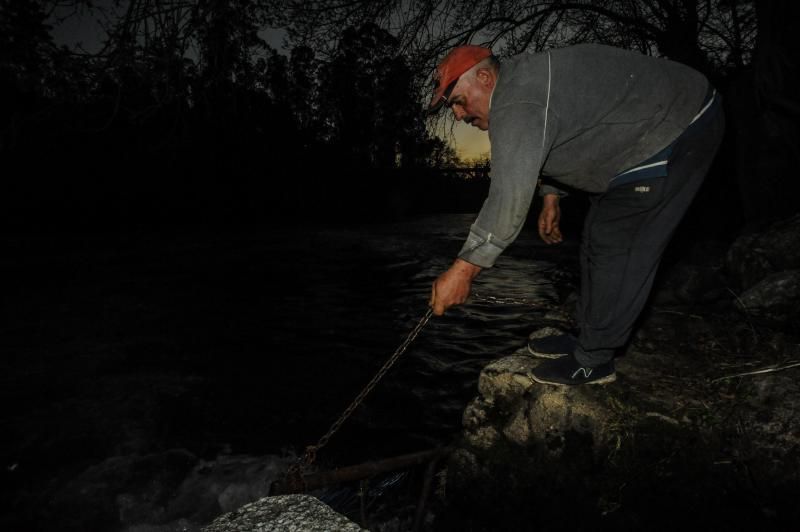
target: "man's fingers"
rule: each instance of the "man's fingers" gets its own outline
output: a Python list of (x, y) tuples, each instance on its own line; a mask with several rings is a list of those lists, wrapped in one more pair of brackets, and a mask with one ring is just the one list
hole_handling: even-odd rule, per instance
[(552, 226), (548, 219), (543, 214), (539, 220), (538, 229), (540, 237), (546, 242), (548, 242), (549, 236), (551, 232)]
[(557, 225), (552, 227), (551, 232), (547, 233), (540, 229), (540, 236), (545, 243), (549, 244), (553, 244), (560, 243), (563, 238), (560, 230)]
[(434, 315), (439, 316), (443, 315), (445, 310), (445, 306), (440, 302), (437, 301), (436, 286), (435, 282), (432, 288), (430, 300), (429, 305), (432, 309)]

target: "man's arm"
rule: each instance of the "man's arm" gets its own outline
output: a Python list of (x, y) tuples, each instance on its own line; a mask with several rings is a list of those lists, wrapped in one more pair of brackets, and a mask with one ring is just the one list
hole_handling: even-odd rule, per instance
[(536, 189), (544, 155), (550, 147), (554, 125), (550, 119), (551, 129), (544, 139), (545, 107), (530, 103), (520, 103), (492, 110), (490, 130), (490, 139), (492, 148), (491, 179), (488, 196), (471, 228), (467, 240), (458, 255), (461, 259), (484, 268), (491, 267), (499, 256), (517, 237), (525, 221)]
[(465, 302), (469, 294), (472, 281), (482, 269), (491, 267), (497, 258), (518, 235), (526, 218), (536, 187), (544, 153), (549, 149), (550, 139), (543, 141), (544, 108), (533, 104), (521, 104), (511, 107), (493, 110), (490, 132), (492, 147), (492, 177), (488, 196), (453, 266), (435, 281), (431, 298), (431, 305), (437, 315), (444, 312), (448, 307)]

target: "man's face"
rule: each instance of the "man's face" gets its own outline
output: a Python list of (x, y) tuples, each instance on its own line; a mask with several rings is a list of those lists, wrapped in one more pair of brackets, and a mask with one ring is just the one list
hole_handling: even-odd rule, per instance
[(482, 79), (480, 71), (476, 77), (462, 76), (454, 87), (450, 97), (447, 102), (457, 121), (463, 120), (467, 123), (484, 131), (489, 129), (489, 100), (493, 86), (488, 86)]

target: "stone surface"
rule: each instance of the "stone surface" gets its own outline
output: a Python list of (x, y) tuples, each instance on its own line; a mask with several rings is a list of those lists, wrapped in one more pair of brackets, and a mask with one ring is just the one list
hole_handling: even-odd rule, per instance
[(316, 498), (308, 495), (286, 495), (284, 496), (266, 497), (245, 505), (234, 511), (220, 516), (202, 530), (206, 532), (299, 532), (362, 531), (361, 527), (334, 511)]
[(800, 214), (786, 220), (776, 223), (760, 232), (740, 236), (730, 248), (726, 257), (726, 267), (735, 286), (742, 290), (748, 289), (769, 275), (782, 271), (800, 268)]
[(217, 516), (267, 495), (270, 484), (281, 476), (294, 457), (232, 455), (222, 454), (211, 460), (203, 460), (184, 449), (172, 449), (160, 453), (116, 456), (89, 467), (52, 495), (52, 505), (64, 514), (71, 509), (82, 518), (63, 525), (63, 529), (72, 530), (104, 529), (131, 532), (194, 532)]
[(783, 320), (790, 320), (798, 316), (797, 304), (800, 300), (800, 269), (795, 269), (778, 272), (767, 276), (741, 294), (737, 302), (746, 311), (766, 315)]
[(562, 444), (566, 434), (572, 432), (584, 435), (601, 446), (606, 437), (604, 428), (609, 417), (607, 406), (607, 394), (598, 393), (597, 387), (556, 387), (537, 385), (530, 376), (531, 372), (541, 361), (527, 354), (527, 348), (522, 348), (513, 355), (502, 358), (487, 365), (481, 373), (478, 387), (480, 395), (471, 402), (465, 410), (463, 420), (467, 440), (479, 449), (489, 449), (503, 440), (521, 446), (542, 444), (552, 454), (563, 448)]
[[(772, 375), (736, 377), (737, 372), (762, 366), (786, 364), (786, 356), (797, 352), (789, 347), (795, 336), (769, 336), (770, 345), (760, 342), (757, 362), (750, 349), (741, 349), (740, 333), (753, 342), (749, 324), (735, 328), (740, 311), (730, 308), (731, 315), (716, 317), (671, 308), (647, 314), (641, 329), (623, 357), (617, 358), (618, 379), (614, 384), (570, 387), (545, 386), (532, 381), (529, 374), (542, 361), (527, 354), (526, 347), (507, 357), (490, 362), (479, 375), (479, 393), (464, 410), (462, 441), (448, 461), (446, 492), (448, 507), (453, 509), (452, 529), (494, 530), (499, 521), (505, 530), (561, 529), (679, 529), (689, 524), (711, 529), (748, 522), (771, 525), (794, 523), (800, 474), (799, 427), (795, 407), (799, 394), (796, 368)], [(644, 347), (648, 343), (658, 346), (655, 352)], [(776, 274), (773, 286), (785, 277)]]
[(523, 348), (511, 356), (502, 358), (486, 366), (482, 371), (479, 378), (478, 389), (482, 397), (489, 403), (498, 403), (501, 407), (513, 404), (520, 400), (528, 390), (535, 384), (529, 376), (530, 372), (536, 365), (536, 360), (527, 354), (527, 348)]

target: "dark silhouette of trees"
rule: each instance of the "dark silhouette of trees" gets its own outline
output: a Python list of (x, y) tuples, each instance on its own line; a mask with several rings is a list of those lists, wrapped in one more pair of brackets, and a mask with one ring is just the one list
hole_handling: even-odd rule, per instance
[(322, 71), (320, 105), (325, 118), (326, 138), (345, 154), (351, 166), (386, 169), (408, 166), (419, 166), (420, 147), (417, 143), (425, 140), (425, 125), (418, 94), (413, 91), (413, 74), (397, 51), (396, 39), (376, 26), (369, 24), (358, 28), (349, 28), (344, 31), (336, 49)]
[(800, 16), (800, 7), (794, 2), (757, 1), (758, 35), (751, 65), (737, 73), (731, 88), (731, 107), (735, 112), (729, 113), (736, 145), (735, 159), (735, 172), (746, 220), (754, 223), (790, 215), (798, 211), (796, 198), (800, 191), (800, 182), (795, 178), (800, 161), (800, 49), (795, 32), (795, 22)]
[[(324, 48), (344, 21), (357, 24), (374, 23), (394, 34), (421, 84), (432, 71), (436, 60), (453, 46), (465, 43), (490, 45), (500, 56), (582, 42), (604, 43), (669, 58), (693, 66), (706, 74), (724, 95), (732, 129), (719, 160), (717, 173), (728, 177), (710, 181), (708, 197), (717, 196), (716, 214), (725, 209), (734, 217), (743, 210), (745, 221), (756, 223), (797, 211), (791, 199), (796, 196), (796, 181), (792, 176), (800, 149), (798, 133), (798, 50), (791, 32), (798, 13), (794, 3), (753, 0), (539, 0), (535, 2), (479, 0), (472, 2), (437, 1), (365, 0), (276, 0), (282, 23), (290, 27), (291, 33)], [(730, 193), (736, 175), (738, 192)]]
[(554, 0), (496, 2), (492, 0), (478, 0), (473, 2), (380, 0), (355, 0), (348, 2), (337, 0), (275, 0), (276, 11), (284, 14), (280, 22), (292, 29), (292, 34), (318, 40), (321, 47), (337, 34), (343, 21), (356, 25), (372, 22), (396, 35), (402, 49), (410, 56), (414, 67), (433, 67), (433, 61), (453, 46), (469, 42), (489, 45), (502, 55), (584, 42), (599, 42), (666, 56), (707, 71), (731, 63), (741, 65), (748, 60), (754, 41), (756, 25), (752, 2), (729, 0), (581, 0), (574, 1)]
[(32, 0), (0, 0), (0, 127), (0, 150), (7, 150), (15, 144), (26, 117), (35, 111), (41, 99), (48, 96), (48, 84), (52, 70), (51, 54), (54, 47), (46, 20), (47, 16), (39, 3)]
[[(313, 48), (298, 43), (286, 55), (270, 48), (260, 35), (272, 15), (269, 3), (256, 0), (130, 0), (116, 16), (105, 10), (107, 38), (97, 52), (55, 48), (46, 21), (55, 19), (36, 2), (3, 1), (4, 49), (2, 69), (4, 91), (13, 92), (3, 116), (3, 153), (15, 172), (47, 176), (47, 187), (22, 184), (22, 194), (37, 199), (42, 210), (96, 220), (120, 217), (153, 220), (203, 216), (228, 219), (244, 216), (279, 216), (286, 212), (335, 214), (336, 196), (354, 196), (345, 181), (380, 179), (404, 180), (395, 170), (427, 167), (438, 162), (449, 149), (427, 131), (413, 74), (393, 37), (374, 26), (346, 29), (335, 44), (338, 54), (320, 58)], [(69, 8), (99, 11), (110, 8), (77, 1), (48, 3), (63, 16)], [(76, 169), (76, 177), (56, 182), (56, 169), (66, 167)], [(36, 125), (21, 132), (20, 123), (31, 123)], [(9, 138), (21, 139), (11, 151)], [(48, 158), (35, 157), (41, 150), (48, 152)]]
[[(727, 149), (727, 174), (736, 174), (739, 193), (732, 196), (744, 205), (747, 220), (755, 221), (790, 211), (791, 171), (798, 151), (796, 50), (790, 37), (793, 6), (783, 2), (736, 0), (542, 0), (533, 2), (478, 0), (474, 2), (377, 0), (140, 0), (96, 5), (86, 0), (0, 0), (0, 82), (2, 89), (0, 150), (10, 165), (35, 168), (55, 181), (54, 167), (81, 167), (81, 180), (44, 188), (54, 190), (51, 204), (68, 192), (78, 205), (107, 204), (110, 190), (134, 212), (149, 205), (162, 214), (192, 204), (205, 213), (222, 204), (231, 212), (236, 195), (257, 211), (258, 198), (279, 197), (296, 206), (318, 189), (320, 209), (337, 192), (346, 195), (379, 179), (411, 186), (422, 169), (455, 164), (453, 149), (431, 132), (448, 124), (425, 122), (421, 114), (435, 61), (451, 46), (467, 42), (491, 45), (500, 56), (579, 42), (600, 42), (668, 57), (692, 65), (707, 74), (724, 93), (735, 134)], [(72, 12), (97, 15), (105, 24), (106, 39), (96, 51), (55, 46), (50, 28)], [(272, 50), (262, 38), (266, 27), (285, 27), (292, 45), (288, 51)]]

